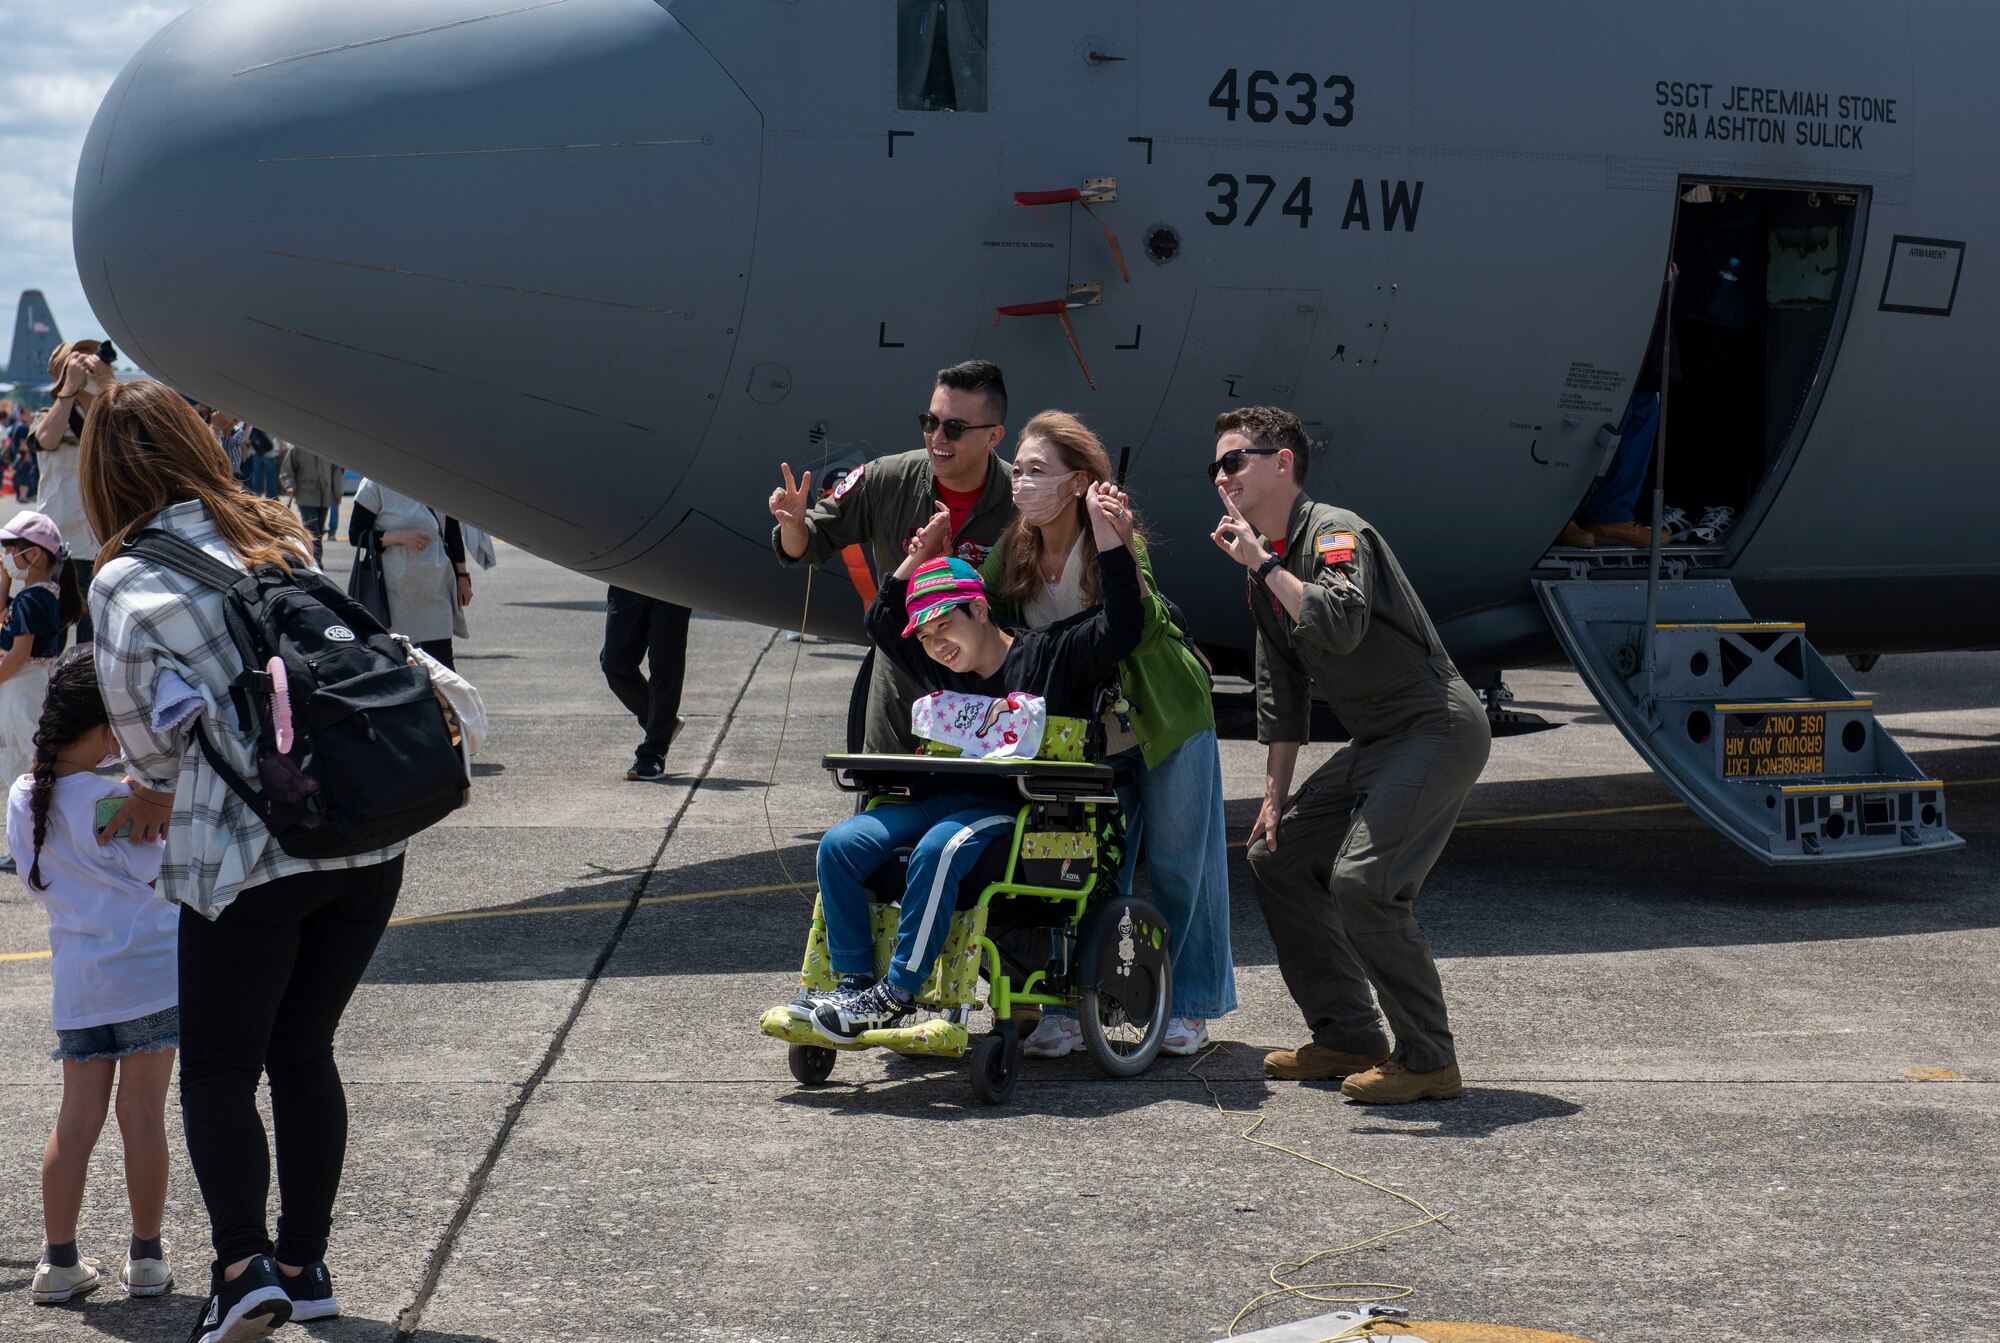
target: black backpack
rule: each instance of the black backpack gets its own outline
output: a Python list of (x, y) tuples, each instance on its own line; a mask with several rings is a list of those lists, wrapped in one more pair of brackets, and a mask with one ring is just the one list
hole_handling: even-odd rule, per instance
[[(173, 533), (147, 528), (126, 541), (125, 552), (185, 575), (223, 594), (226, 628), (247, 669), (231, 684), (230, 698), (257, 757), (257, 781), (246, 780), (220, 755), (203, 724), (196, 731), (206, 760), (261, 819), (286, 853), (304, 859), (334, 858), (373, 852), (424, 830), (464, 804), (470, 792), (465, 765), (426, 672), (368, 612), (320, 572), (299, 566), (289, 575), (273, 564), (240, 573)], [(269, 707), (275, 681), (267, 667), (274, 656), (283, 660), (294, 727), (292, 750), (280, 753)]]

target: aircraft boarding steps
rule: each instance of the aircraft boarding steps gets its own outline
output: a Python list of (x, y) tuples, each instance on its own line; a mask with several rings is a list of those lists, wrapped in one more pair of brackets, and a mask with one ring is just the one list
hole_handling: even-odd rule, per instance
[(1944, 784), (1925, 775), (1880, 725), (1869, 700), (1858, 698), (1812, 647), (1801, 624), (1752, 620), (1729, 581), (1673, 581), (1660, 584), (1652, 669), (1643, 666), (1647, 584), (1627, 581), (1543, 581), (1535, 585), (1555, 634), (1595, 697), (1635, 748), (1694, 811), (1758, 858), (1773, 864), (1905, 856), (1959, 846), (1964, 841), (1947, 828)]

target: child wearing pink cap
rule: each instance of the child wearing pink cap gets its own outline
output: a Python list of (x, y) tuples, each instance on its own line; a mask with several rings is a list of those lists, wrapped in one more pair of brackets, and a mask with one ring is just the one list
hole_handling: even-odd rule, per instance
[[(41, 512), (22, 512), (0, 527), (0, 550), (4, 551), (4, 565), (0, 565), (0, 600), (6, 604), (4, 623), (0, 623), (0, 783), (8, 784), (30, 771), (34, 758), (33, 741), (47, 688), (50, 667), (64, 645), (66, 632), (82, 614), (84, 594), (57, 525)], [(14, 855), (0, 856), (0, 871), (16, 871)]]
[[(851, 1043), (865, 1030), (889, 1027), (910, 1011), (911, 1000), (928, 976), (949, 928), (958, 885), (990, 842), (1011, 832), (1016, 808), (988, 794), (940, 793), (866, 811), (831, 828), (818, 845), (817, 874), (831, 965), (841, 984), (829, 993), (802, 997), (790, 1010), (831, 1043)], [(1004, 629), (993, 620), (979, 573), (962, 560), (943, 556), (951, 537), (951, 516), (943, 504), (910, 543), (904, 563), (882, 584), (865, 622), (878, 651), (926, 691), (949, 690), (1000, 697), (1017, 692), (1043, 697), (1049, 713), (1080, 718), (1092, 715), (1096, 689), (1137, 646), (1145, 623), (1140, 575), (1119, 527), (1130, 510), (1115, 486), (1103, 484), (1086, 495), (1086, 507), (1097, 545), (1103, 604), (1093, 614), (1046, 630)], [(866, 880), (904, 844), (911, 845), (894, 955), (886, 976), (877, 983)]]

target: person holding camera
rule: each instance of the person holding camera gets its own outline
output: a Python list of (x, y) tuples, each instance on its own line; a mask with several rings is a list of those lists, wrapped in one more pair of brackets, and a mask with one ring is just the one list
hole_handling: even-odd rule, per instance
[[(100, 395), (117, 384), (113, 364), (117, 354), (109, 342), (86, 339), (62, 343), (51, 355), (47, 371), (55, 381), (52, 404), (36, 422), (33, 434), (34, 446), (39, 455), (43, 490), (41, 511), (67, 540), (76, 556), (76, 567), (82, 591), (88, 591), (94, 566), (91, 560), (99, 545), (85, 512), (78, 476), (78, 447), (86, 414)], [(92, 621), (87, 609), (77, 623), (75, 637), (79, 644), (93, 641)]]

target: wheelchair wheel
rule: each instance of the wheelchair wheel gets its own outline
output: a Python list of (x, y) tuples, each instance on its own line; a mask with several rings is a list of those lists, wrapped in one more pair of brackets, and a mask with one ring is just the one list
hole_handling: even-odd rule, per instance
[(1163, 960), (1156, 973), (1152, 1009), (1144, 1025), (1134, 1021), (1112, 997), (1093, 986), (1083, 987), (1078, 1005), (1085, 1049), (1107, 1075), (1124, 1078), (1136, 1076), (1145, 1071), (1157, 1057), (1167, 1029), (1172, 998), (1171, 963)]
[(1078, 934), (1079, 1014), (1085, 1048), (1105, 1074), (1128, 1078), (1143, 1072), (1156, 1056), (1165, 1037), (1172, 1000), (1172, 969), (1167, 926), (1155, 907), (1134, 896), (1114, 896), (1093, 905), (1085, 915)]
[(838, 1053), (833, 1049), (817, 1046), (793, 1044), (788, 1047), (788, 1066), (795, 1079), (804, 1086), (817, 1086), (826, 1082), (834, 1067)]
[(1018, 1032), (1004, 1027), (974, 1040), (970, 1052), (972, 1092), (982, 1104), (999, 1105), (1010, 1099), (1019, 1077), (1022, 1043)]

